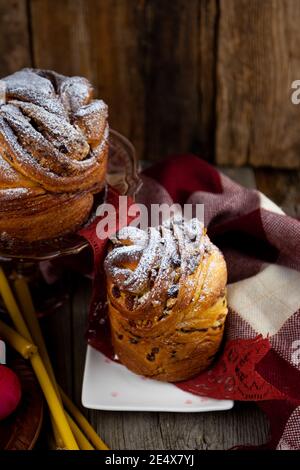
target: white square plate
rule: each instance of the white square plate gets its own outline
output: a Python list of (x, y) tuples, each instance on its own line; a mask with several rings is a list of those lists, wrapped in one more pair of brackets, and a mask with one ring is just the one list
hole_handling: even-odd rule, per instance
[(174, 385), (149, 379), (135, 374), (131, 372), (125, 367), (109, 359), (88, 345), (85, 367), (82, 395), (82, 400), (83, 406), (90, 409), (120, 411), (160, 411), (183, 412), (203, 412), (210, 411), (227, 410), (233, 408), (233, 401), (229, 400), (218, 400), (204, 397), (200, 397), (184, 391)]

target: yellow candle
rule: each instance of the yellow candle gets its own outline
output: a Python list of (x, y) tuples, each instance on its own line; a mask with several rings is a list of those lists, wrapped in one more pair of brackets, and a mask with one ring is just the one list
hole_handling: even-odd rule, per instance
[[(78, 446), (73, 435), (66, 417), (61, 403), (59, 399), (40, 356), (37, 353), (30, 357), (31, 363), (44, 394), (48, 404), (50, 411), (65, 445), (68, 450), (78, 450)], [(5, 275), (2, 268), (0, 266), (0, 292), (7, 309), (18, 332), (30, 342), (33, 342), (27, 326), (22, 317), (21, 313), (15, 300)]]
[(10, 327), (0, 320), (0, 337), (2, 338), (14, 349), (26, 359), (28, 359), (37, 352), (37, 347), (32, 344), (26, 340), (20, 335), (16, 332)]
[[(45, 365), (53, 383), (58, 391), (57, 384), (51, 363), (37, 317), (35, 313), (31, 296), (25, 277), (18, 276), (15, 281), (15, 289), (27, 323), (28, 324), (32, 335), (38, 347)], [(63, 403), (85, 433), (97, 450), (108, 450), (108, 448), (94, 430), (87, 420), (64, 392), (60, 388), (60, 394), (63, 400)], [(87, 448), (89, 444), (87, 440), (84, 442), (84, 435), (74, 421), (70, 422), (69, 418), (68, 420), (79, 446), (83, 450), (92, 450)]]
[[(42, 336), (40, 326), (36, 316), (30, 292), (27, 283), (26, 279), (22, 276), (17, 276), (14, 282), (15, 288), (19, 302), (22, 308), (23, 315), (28, 326), (32, 337), (35, 343), (38, 346), (39, 352), (52, 382), (55, 387), (57, 393), (58, 392), (57, 387), (54, 381), (54, 376), (50, 361), (47, 352), (44, 341), (38, 341), (39, 336), (43, 337)], [(51, 415), (51, 422), (53, 430), (54, 437), (57, 448), (63, 448), (64, 444), (61, 438), (53, 417)]]
[(14, 282), (15, 290), (18, 298), (19, 304), (22, 308), (22, 312), (29, 330), (30, 334), (38, 348), (40, 354), (52, 381), (55, 379), (54, 374), (48, 354), (43, 337), (39, 322), (36, 314), (31, 295), (26, 279), (22, 276), (16, 275)]
[(70, 428), (60, 401), (43, 363), (39, 355), (37, 354), (31, 357), (31, 362), (32, 366), (35, 372), (48, 404), (49, 408), (59, 432), (62, 438), (67, 449), (72, 450), (78, 450), (78, 446)]
[[(18, 276), (15, 280), (14, 285), (25, 318), (35, 342), (38, 346), (41, 356), (54, 386), (60, 398), (59, 391), (52, 366), (37, 317), (35, 313), (34, 307), (26, 279), (22, 276)], [(94, 450), (93, 448), (80, 429), (71, 417), (70, 415), (66, 414), (70, 427), (81, 450)], [(54, 432), (56, 435), (56, 431), (54, 428)]]
[(94, 450), (94, 449), (83, 433), (74, 421), (71, 416), (67, 414), (67, 418), (70, 425), (72, 431), (81, 450), (86, 450), (86, 451), (90, 450)]
[(66, 408), (72, 415), (86, 435), (98, 451), (99, 450), (110, 450), (98, 435), (87, 420), (65, 393), (60, 386), (60, 393), (64, 404)]
[(74, 450), (78, 449), (72, 434), (68, 435), (68, 424), (66, 429), (64, 422), (65, 418), (63, 410), (59, 400), (58, 399), (52, 384), (47, 373), (39, 355), (37, 352), (37, 347), (29, 342), (0, 320), (0, 330), (1, 336), (5, 341), (25, 358), (31, 360), (31, 363), (36, 373), (38, 380), (43, 391), (57, 426), (64, 439), (64, 441), (68, 448)]
[(22, 317), (21, 313), (12, 293), (11, 289), (4, 273), (3, 269), (0, 266), (0, 292), (4, 302), (14, 324), (17, 331), (25, 338), (30, 341), (31, 339), (29, 331), (27, 326), (25, 322)]

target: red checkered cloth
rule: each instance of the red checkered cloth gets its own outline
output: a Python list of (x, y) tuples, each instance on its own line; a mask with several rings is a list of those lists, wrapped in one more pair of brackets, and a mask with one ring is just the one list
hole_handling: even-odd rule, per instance
[[(204, 204), (205, 224), (208, 228), (208, 234), (212, 240), (223, 252), (227, 262), (229, 276), (228, 295), (229, 312), (223, 349), (218, 360), (211, 369), (190, 380), (176, 384), (181, 388), (197, 395), (246, 401), (256, 401), (269, 417), (271, 425), (271, 438), (264, 448), (283, 449), (300, 449), (300, 222), (286, 215), (273, 203), (258, 191), (243, 188), (194, 155), (174, 156), (144, 172), (142, 188), (136, 201), (149, 205), (155, 203)], [(105, 282), (101, 266), (105, 251), (105, 243), (95, 238), (93, 226), (83, 233), (94, 246), (96, 265), (95, 287), (89, 322), (89, 343), (107, 354), (111, 354), (111, 346), (108, 342), (109, 335), (102, 320), (105, 316), (105, 299), (98, 286)], [(110, 191), (111, 203), (118, 196)]]

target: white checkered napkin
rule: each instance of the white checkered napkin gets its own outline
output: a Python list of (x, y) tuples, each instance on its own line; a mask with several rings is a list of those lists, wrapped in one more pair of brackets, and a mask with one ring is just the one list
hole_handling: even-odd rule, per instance
[[(256, 275), (228, 285), (228, 303), (230, 308), (239, 318), (239, 325), (238, 330), (243, 329), (243, 321), (246, 322), (245, 332), (247, 337), (251, 329), (251, 335), (260, 334), (264, 336), (269, 336), (273, 347), (279, 354), (294, 365), (296, 364), (292, 360), (292, 343), (300, 339), (300, 325), (297, 320), (296, 316), (300, 309), (300, 272), (290, 268), (276, 264), (262, 264), (262, 270)], [(271, 213), (284, 215), (284, 212), (273, 202), (263, 194), (259, 193), (261, 209), (265, 209)], [(278, 341), (277, 334), (285, 325), (289, 325), (284, 332), (286, 342)], [(286, 333), (292, 329), (293, 335)]]
[(0, 364), (6, 364), (6, 348), (5, 344), (1, 339), (0, 341)]
[(300, 406), (293, 411), (286, 424), (284, 431), (280, 440), (276, 448), (278, 450), (300, 450)]
[[(228, 337), (253, 337), (259, 334), (269, 336), (272, 347), (286, 362), (300, 371), (300, 272), (293, 269), (275, 264), (262, 264), (262, 269), (258, 274), (243, 280), (228, 285), (228, 302), (231, 313), (228, 331)], [(286, 423), (280, 440), (277, 445), (277, 450), (300, 450), (300, 407), (296, 407)], [(271, 201), (260, 193), (260, 200), (261, 208), (277, 214), (283, 215), (282, 211)]]
[[(271, 335), (275, 335), (283, 326), (300, 308), (300, 273), (290, 268), (272, 264), (267, 266), (258, 274), (249, 278), (228, 285), (228, 301), (229, 307), (251, 326), (254, 331), (264, 336)], [(300, 339), (300, 324), (299, 326), (299, 341)]]
[(286, 215), (285, 214), (279, 206), (278, 206), (264, 194), (258, 191), (259, 196), (260, 200), (260, 207), (276, 214), (282, 215)]

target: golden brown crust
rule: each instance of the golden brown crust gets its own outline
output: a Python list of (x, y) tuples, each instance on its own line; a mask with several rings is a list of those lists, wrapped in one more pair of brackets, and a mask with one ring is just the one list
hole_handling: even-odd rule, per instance
[(35, 195), (31, 200), (28, 196), (21, 211), (19, 209), (19, 200), (16, 208), (14, 201), (5, 203), (0, 220), (0, 230), (2, 241), (6, 243), (9, 236), (12, 240), (17, 239), (39, 241), (54, 238), (60, 236), (69, 232), (71, 226), (73, 230), (79, 229), (84, 223), (91, 210), (93, 202), (93, 197), (91, 193), (68, 194), (64, 193), (55, 195), (47, 193), (48, 194)]
[(103, 187), (105, 178), (108, 152), (108, 138), (107, 107), (103, 101), (92, 99), (92, 88), (89, 82), (81, 77), (65, 77), (50, 71), (29, 69), (25, 69), (1, 80), (5, 87), (5, 102), (0, 104), (0, 234), (17, 239), (32, 241), (59, 236), (77, 229), (86, 219), (91, 209), (93, 194)]
[(194, 219), (189, 223), (182, 223), (181, 227), (170, 224), (168, 228), (159, 229), (155, 235), (155, 229), (149, 229), (148, 235), (132, 228), (120, 230), (119, 237), (113, 240), (113, 246), (105, 262), (107, 277), (109, 308), (113, 345), (121, 362), (136, 373), (157, 379), (172, 382), (188, 379), (208, 367), (211, 363), (221, 343), (227, 311), (225, 288), (227, 280), (226, 264), (221, 253), (209, 240), (202, 225)]

